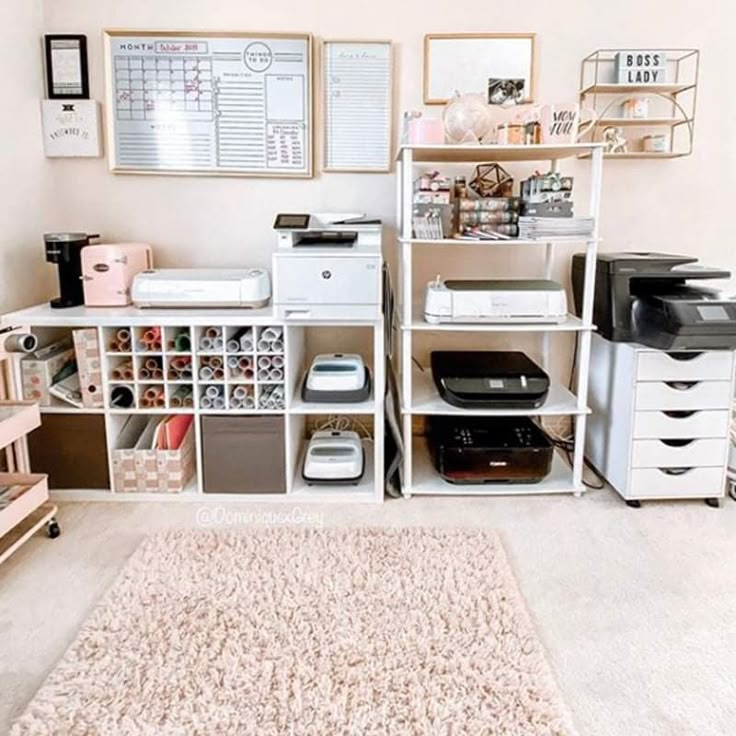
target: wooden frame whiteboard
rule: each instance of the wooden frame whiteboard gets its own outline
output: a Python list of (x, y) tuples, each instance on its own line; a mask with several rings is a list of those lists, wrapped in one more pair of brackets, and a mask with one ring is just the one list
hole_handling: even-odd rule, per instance
[(445, 104), (457, 89), (460, 93), (475, 92), (487, 94), (488, 77), (507, 78), (523, 78), (525, 82), (524, 97), (521, 102), (533, 102), (535, 89), (536, 37), (535, 33), (486, 33), (446, 34), (425, 34), (424, 41), (424, 104)]
[[(150, 31), (104, 30), (106, 126), (109, 169), (115, 173), (172, 175), (310, 178), (313, 174), (313, 97), (314, 93), (313, 40), (309, 33), (265, 33), (222, 31)], [(145, 63), (143, 88), (136, 75)], [(128, 113), (128, 103), (136, 109)]]
[[(326, 39), (321, 44), (321, 114), (323, 171), (328, 172), (351, 172), (386, 173), (391, 171), (393, 158), (392, 153), (394, 141), (393, 126), (393, 113), (395, 100), (394, 59), (393, 42), (386, 40)], [(372, 121), (367, 123), (356, 122), (348, 112), (336, 109), (331, 103), (335, 95), (348, 95), (360, 114), (360, 104), (367, 104), (369, 111), (375, 113)], [(345, 73), (335, 80), (333, 63), (339, 61), (329, 56), (331, 50), (344, 54), (344, 59), (338, 62)], [(368, 103), (363, 103), (356, 91), (359, 85), (372, 86)], [(372, 160), (370, 154), (375, 148), (366, 148), (365, 139), (371, 137), (382, 153)], [(343, 120), (343, 125), (354, 123), (352, 130), (338, 130), (340, 116)], [(365, 63), (372, 64), (366, 71)], [(374, 102), (379, 108), (372, 109)]]

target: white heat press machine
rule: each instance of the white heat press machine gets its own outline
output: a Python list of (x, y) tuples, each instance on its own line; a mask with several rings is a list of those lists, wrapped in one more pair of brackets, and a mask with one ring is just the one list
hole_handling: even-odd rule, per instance
[(261, 269), (160, 269), (141, 272), (134, 277), (132, 288), (132, 299), (135, 306), (142, 308), (259, 308), (267, 305), (271, 297), (271, 285), (268, 271)]
[(351, 431), (328, 430), (315, 432), (309, 442), (303, 463), (302, 476), (308, 485), (323, 484), (350, 484), (357, 485), (363, 476), (365, 468), (365, 456), (363, 446), (358, 433)]
[(304, 401), (319, 403), (354, 403), (363, 401), (369, 398), (371, 389), (370, 373), (361, 356), (357, 354), (336, 354), (317, 354), (309, 368), (302, 387), (302, 397)]
[(278, 317), (287, 320), (372, 320), (380, 318), (382, 298), (382, 262), (381, 246), (382, 228), (380, 220), (370, 219), (359, 213), (322, 213), (318, 214), (277, 214), (273, 227), (277, 234), (277, 248), (273, 255), (274, 305)]
[(565, 291), (559, 283), (549, 280), (442, 280), (438, 274), (436, 280), (427, 284), (424, 315), (425, 321), (432, 324), (453, 323), (562, 323), (567, 317), (567, 301)]

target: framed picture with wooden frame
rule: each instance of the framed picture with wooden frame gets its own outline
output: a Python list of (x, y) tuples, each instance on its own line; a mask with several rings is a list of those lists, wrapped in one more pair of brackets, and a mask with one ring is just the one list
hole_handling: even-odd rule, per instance
[(395, 98), (393, 43), (389, 40), (325, 39), (321, 46), (321, 114), (323, 170), (327, 172), (361, 172), (386, 173), (391, 171), (394, 140), (393, 113)]
[(313, 170), (313, 45), (311, 33), (265, 33), (229, 31), (104, 30), (107, 132), (109, 167), (114, 173), (269, 177), (311, 177)]
[(535, 55), (536, 35), (532, 33), (470, 33), (466, 34), (429, 34), (424, 36), (424, 103), (429, 105), (446, 103), (455, 93), (479, 92), (485, 95), (489, 93), (489, 80), (511, 80), (521, 92), (516, 102), (534, 102), (535, 80)]

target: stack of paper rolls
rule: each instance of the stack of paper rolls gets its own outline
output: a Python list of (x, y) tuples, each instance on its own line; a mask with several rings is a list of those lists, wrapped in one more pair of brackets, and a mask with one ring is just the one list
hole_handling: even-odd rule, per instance
[(284, 349), (283, 336), (283, 328), (278, 326), (271, 326), (261, 329), (257, 347), (259, 352), (264, 353), (283, 353)]
[(203, 409), (225, 409), (226, 405), (225, 394), (225, 390), (224, 386), (220, 386), (210, 385), (205, 388), (200, 399), (200, 407)]
[(140, 337), (136, 343), (136, 347), (139, 352), (160, 352), (162, 348), (161, 333), (161, 328), (155, 325), (154, 327), (142, 328)]
[(193, 407), (193, 387), (188, 385), (184, 386), (178, 386), (171, 396), (170, 401), (170, 406), (173, 408), (188, 407)]
[(113, 338), (110, 342), (109, 347), (110, 352), (131, 352), (131, 331), (125, 328), (117, 329)]
[(245, 353), (252, 352), (254, 348), (253, 331), (251, 327), (242, 327), (237, 330), (227, 342), (226, 345), (227, 351), (231, 353)]
[(171, 329), (177, 329), (167, 344), (169, 350), (180, 352), (191, 352), (191, 340), (189, 328), (185, 327)]
[(274, 410), (283, 409), (285, 405), (284, 398), (284, 389), (283, 385), (266, 385), (259, 388), (259, 408)]
[(191, 356), (178, 356), (170, 359), (169, 364), (168, 378), (171, 380), (186, 380), (192, 378), (192, 371)]
[(159, 385), (145, 387), (140, 394), (139, 401), (141, 408), (162, 408), (166, 405), (164, 387)]
[(232, 387), (230, 398), (230, 409), (251, 409), (255, 408), (255, 400), (250, 387), (241, 386)]
[(202, 335), (199, 340), (199, 350), (203, 352), (222, 352), (224, 345), (222, 327), (212, 326), (205, 328)]
[(110, 375), (113, 380), (118, 381), (123, 380), (128, 381), (132, 381), (134, 377), (133, 361), (126, 361), (112, 368)]

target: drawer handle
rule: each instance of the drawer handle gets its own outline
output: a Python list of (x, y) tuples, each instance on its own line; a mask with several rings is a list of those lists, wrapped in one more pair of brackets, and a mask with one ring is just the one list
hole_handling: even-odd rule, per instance
[(683, 447), (687, 446), (691, 444), (696, 440), (692, 439), (659, 439), (660, 443), (670, 447)]
[(682, 476), (690, 472), (694, 468), (690, 467), (673, 467), (671, 468), (659, 468), (659, 471), (664, 474), (670, 476)]
[(664, 411), (663, 413), (670, 418), (679, 419), (689, 418), (698, 412), (694, 410), (677, 410), (675, 411)]
[(683, 362), (693, 360), (699, 357), (703, 352), (696, 352), (684, 351), (682, 352), (672, 352), (666, 353), (670, 358), (674, 360)]
[(665, 384), (670, 388), (680, 391), (685, 391), (689, 390), (698, 385), (699, 382), (695, 381), (666, 381)]
[(692, 470), (692, 468), (658, 468), (659, 472), (665, 475), (684, 475)]

